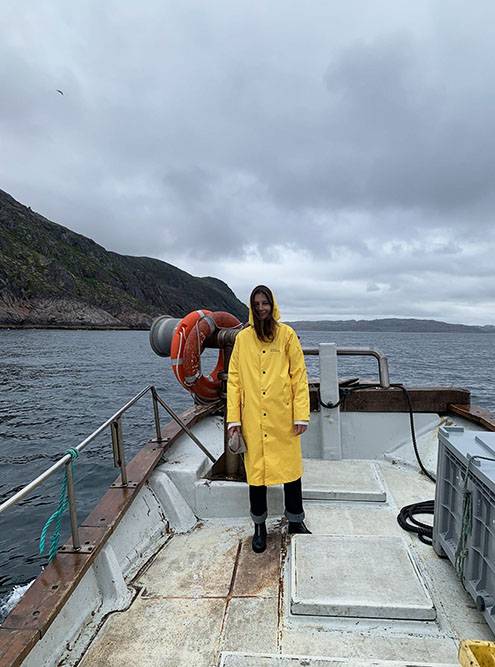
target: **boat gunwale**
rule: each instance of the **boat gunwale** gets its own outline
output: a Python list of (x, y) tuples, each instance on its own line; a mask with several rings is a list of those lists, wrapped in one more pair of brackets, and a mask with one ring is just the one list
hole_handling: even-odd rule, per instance
[[(409, 405), (403, 391), (397, 387), (384, 388), (377, 386), (359, 388), (355, 385), (346, 386), (347, 379), (341, 379), (340, 384), (340, 389), (349, 391), (339, 407), (341, 412), (409, 412)], [(449, 412), (451, 404), (458, 405), (469, 412), (470, 407), (470, 392), (467, 388), (434, 386), (406, 386), (414, 412), (424, 412), (442, 414)], [(311, 412), (319, 412), (320, 408), (319, 397), (319, 378), (309, 378), (310, 403)], [(360, 383), (367, 384), (371, 381), (360, 378)], [(493, 424), (495, 427), (495, 415), (490, 415)], [(476, 421), (474, 414), (472, 421)]]
[(495, 415), (488, 410), (475, 405), (449, 404), (449, 411), (472, 422), (480, 425), (489, 431), (495, 431)]
[[(0, 667), (15, 667), (21, 663), (47, 631), (84, 575), (94, 562), (102, 548), (114, 531), (132, 503), (161, 460), (163, 455), (184, 432), (173, 419), (162, 428), (162, 443), (150, 440), (145, 444), (127, 465), (130, 486), (122, 487), (120, 474), (80, 525), (82, 542), (85, 547), (85, 553), (75, 553), (70, 539), (61, 549), (56, 559), (45, 568), (0, 626)], [(491, 431), (495, 431), (495, 415), (484, 409), (474, 405), (449, 403), (441, 412), (452, 412)], [(192, 427), (206, 417), (218, 411), (219, 407), (216, 403), (191, 408), (180, 415), (187, 426)], [(357, 411), (377, 412), (374, 398), (368, 410), (362, 401)], [(390, 395), (391, 389), (385, 390), (363, 390), (368, 396), (379, 393)], [(470, 394), (465, 390), (450, 388), (434, 388), (434, 391), (455, 391)], [(395, 405), (389, 412), (405, 412), (401, 405)], [(419, 404), (412, 402), (416, 412), (427, 410), (418, 410)], [(316, 389), (316, 384), (313, 380), (312, 387)], [(417, 397), (421, 404), (421, 395)]]
[[(151, 440), (144, 444), (127, 465), (129, 484), (125, 488), (119, 475), (79, 526), (82, 546), (81, 552), (75, 552), (70, 538), (60, 549), (56, 557), (37, 577), (0, 626), (0, 667), (18, 667), (35, 645), (45, 634), (85, 574), (92, 565), (130, 506), (166, 452), (185, 431), (173, 420), (169, 421), (161, 431), (162, 443)], [(197, 405), (181, 413), (180, 417), (187, 427), (191, 427), (218, 410), (218, 402), (207, 405)]]

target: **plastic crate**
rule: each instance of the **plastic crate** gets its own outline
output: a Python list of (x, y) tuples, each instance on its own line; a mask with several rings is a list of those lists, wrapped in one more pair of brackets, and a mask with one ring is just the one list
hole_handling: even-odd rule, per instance
[(463, 640), (460, 644), (458, 658), (459, 656), (459, 662), (462, 667), (495, 667), (495, 643), (486, 641), (473, 641)]
[[(463, 520), (463, 499), (466, 491), (471, 495), (471, 526), (465, 546), (467, 551), (463, 569), (465, 588), (472, 596), (490, 628), (495, 634), (495, 460), (491, 461), (475, 458), (480, 456), (495, 459), (495, 433), (466, 431), (461, 427), (440, 428), (439, 435), (438, 459), (433, 536), (433, 546), (438, 555), (447, 556), (454, 565), (461, 535)], [(469, 460), (475, 456), (469, 467), (469, 476), (466, 484), (466, 476)]]

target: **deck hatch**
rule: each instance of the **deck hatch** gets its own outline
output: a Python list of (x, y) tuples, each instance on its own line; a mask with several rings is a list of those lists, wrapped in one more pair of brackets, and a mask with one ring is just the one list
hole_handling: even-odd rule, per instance
[(377, 472), (375, 464), (371, 461), (363, 460), (336, 460), (304, 459), (303, 498), (310, 500), (328, 500), (380, 502), (386, 502), (386, 493)]
[(297, 535), (292, 539), (291, 570), (291, 613), (300, 615), (418, 620), (435, 620), (436, 612), (428, 591), (414, 563), (406, 542), (400, 537), (305, 535)]

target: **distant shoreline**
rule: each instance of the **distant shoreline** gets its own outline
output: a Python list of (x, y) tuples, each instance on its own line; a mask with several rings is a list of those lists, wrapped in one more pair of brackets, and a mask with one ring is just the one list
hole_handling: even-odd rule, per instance
[(470, 333), (484, 334), (495, 333), (495, 325), (472, 325), (448, 323), (440, 321), (414, 318), (381, 318), (369, 320), (347, 320), (289, 321), (288, 324), (298, 331), (328, 332), (345, 331), (353, 333), (359, 332), (374, 333)]
[(149, 327), (132, 327), (118, 326), (78, 325), (71, 326), (69, 325), (24, 325), (0, 324), (0, 330), (63, 330), (86, 331), (149, 331)]
[(323, 329), (297, 328), (293, 322), (289, 324), (297, 331), (313, 333), (367, 333), (371, 334), (378, 333), (419, 334), (417, 333), (428, 334), (481, 334), (479, 335), (495, 334), (495, 330), (491, 331), (459, 330), (449, 329), (451, 330), (425, 330), (413, 329), (409, 330), (387, 329), (346, 329), (342, 328), (336, 329)]
[[(469, 334), (495, 334), (495, 327), (479, 327), (467, 325), (453, 325), (443, 328), (413, 328), (409, 329), (403, 328), (354, 328), (346, 326), (337, 327), (329, 326), (328, 328), (323, 326), (311, 328), (306, 321), (301, 327), (301, 322), (285, 322), (297, 331), (302, 331), (314, 333), (366, 333), (370, 334), (377, 333), (397, 333), (410, 334), (414, 333), (433, 334), (440, 334), (451, 333), (458, 334), (462, 333)], [(149, 331), (151, 327), (136, 327), (116, 326), (94, 325), (63, 325), (59, 324), (49, 325), (36, 325), (32, 324), (26, 325), (4, 324), (0, 323), (0, 330), (16, 330), (67, 331)]]

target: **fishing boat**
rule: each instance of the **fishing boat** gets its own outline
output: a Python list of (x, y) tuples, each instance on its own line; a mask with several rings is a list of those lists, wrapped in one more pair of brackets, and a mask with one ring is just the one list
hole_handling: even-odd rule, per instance
[[(310, 381), (311, 420), (302, 440), (304, 462), (303, 491), (307, 524), (313, 534), (287, 535), (281, 487), (269, 487), (268, 547), (263, 554), (252, 553), (252, 530), (242, 458), (228, 451), (224, 408), (229, 355), (239, 327), (199, 314), (186, 352), (187, 334), (180, 340), (181, 320), (159, 317), (150, 331), (150, 343), (160, 357), (171, 357), (177, 377), (196, 398), (194, 406), (178, 415), (152, 385), (142, 389), (85, 440), (0, 506), (0, 514), (23, 500), (61, 469), (66, 471), (61, 502), (51, 527), (68, 505), (72, 535), (64, 545), (52, 540), (52, 559), (0, 626), (0, 666), (147, 665), (246, 667), (438, 666), (492, 664), (495, 621), (495, 417), (471, 405), (468, 390), (451, 387), (414, 388), (390, 383), (387, 357), (375, 349), (322, 344), (302, 350), (318, 360), (319, 377)], [(77, 515), (77, 490), (71, 470), (103, 431), (108, 431), (119, 475), (82, 521)], [(151, 400), (153, 420), (137, 455), (127, 461), (121, 426), (123, 417), (131, 419), (134, 404)], [(352, 355), (369, 356), (377, 361), (376, 379), (340, 378), (339, 358)], [(212, 375), (201, 372), (201, 352), (206, 348), (218, 349), (218, 363)], [(177, 369), (186, 362), (195, 372), (181, 375)]]

